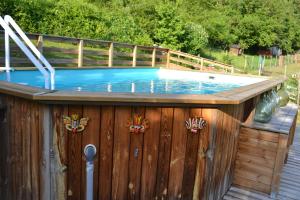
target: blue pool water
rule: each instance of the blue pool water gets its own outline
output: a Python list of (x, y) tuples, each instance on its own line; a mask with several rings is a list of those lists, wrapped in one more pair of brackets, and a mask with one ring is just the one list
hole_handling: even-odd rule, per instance
[[(130, 93), (143, 93), (166, 94), (211, 94), (235, 88), (252, 83), (254, 81), (243, 81), (240, 79), (229, 78), (234, 76), (218, 75), (214, 75), (196, 72), (159, 69), (143, 69), (135, 68), (133, 69), (93, 69), (71, 70), (56, 70), (55, 89), (60, 90), (82, 91), (103, 92)], [(13, 71), (11, 74), (11, 82), (26, 85), (44, 88), (44, 77), (37, 71)], [(2, 71), (0, 74), (0, 80), (6, 80), (6, 75)]]

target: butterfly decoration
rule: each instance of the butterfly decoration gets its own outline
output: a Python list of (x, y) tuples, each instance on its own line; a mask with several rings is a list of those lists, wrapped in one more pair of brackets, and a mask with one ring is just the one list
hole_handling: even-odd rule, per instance
[(70, 131), (75, 134), (75, 133), (82, 132), (85, 128), (87, 125), (89, 118), (83, 118), (79, 119), (79, 115), (77, 114), (72, 114), (71, 117), (67, 116), (64, 116), (63, 118), (63, 122), (65, 126), (65, 128), (69, 131)]
[(200, 130), (203, 129), (206, 125), (206, 121), (201, 117), (192, 117), (194, 118), (189, 118), (189, 119), (185, 121), (186, 128), (192, 133), (197, 133), (199, 129)]
[(134, 115), (132, 119), (128, 120), (127, 125), (127, 127), (129, 127), (130, 134), (131, 133), (135, 134), (144, 133), (147, 128), (149, 128), (149, 122), (148, 120), (143, 118), (142, 116), (138, 115)]

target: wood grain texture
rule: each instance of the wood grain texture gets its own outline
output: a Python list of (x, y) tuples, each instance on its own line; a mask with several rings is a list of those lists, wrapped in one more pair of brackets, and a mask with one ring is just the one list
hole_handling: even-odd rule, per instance
[[(139, 199), (140, 196), (141, 182), (142, 160), (143, 156), (143, 152), (144, 134), (142, 133), (140, 134), (130, 134), (130, 144), (129, 165), (129, 171), (128, 192), (128, 199)], [(137, 115), (141, 116), (144, 120), (145, 118), (145, 108), (143, 107), (134, 107), (133, 109), (132, 107), (132, 112), (131, 116), (132, 118)]]
[[(83, 109), (83, 117), (88, 118), (89, 118), (88, 124), (82, 134), (82, 139), (81, 150), (85, 150), (84, 149), (86, 145), (91, 144), (95, 146), (98, 153), (99, 153), (100, 141), (100, 126), (101, 118), (100, 120), (101, 111), (99, 106), (84, 106)], [(98, 199), (98, 191), (99, 163), (99, 156), (96, 156), (93, 162), (94, 162), (94, 173), (93, 188), (93, 192), (94, 192), (93, 196), (95, 200)], [(86, 164), (86, 160), (82, 159), (81, 181), (82, 182), (81, 189), (82, 193), (81, 194), (81, 199), (85, 199), (86, 191), (86, 170), (85, 168)]]
[(1, 136), (0, 145), (0, 153), (1, 151), (0, 158), (0, 198), (3, 199), (8, 199), (8, 189), (7, 185), (9, 177), (8, 175), (10, 170), (8, 169), (9, 164), (8, 160), (9, 156), (8, 146), (10, 141), (9, 140), (9, 126), (8, 121), (9, 123), (8, 117), (9, 119), (9, 107), (7, 101), (8, 100), (6, 96), (0, 95), (0, 138)]
[[(68, 186), (67, 184), (68, 190), (68, 199), (75, 199), (73, 200), (81, 199), (81, 191), (82, 193), (81, 187), (82, 183), (81, 181), (82, 159), (82, 134), (80, 133), (73, 133), (69, 131), (68, 132), (68, 167)], [(79, 119), (83, 117), (82, 114), (82, 106), (75, 106), (71, 105), (73, 106), (69, 106), (69, 117), (73, 114), (77, 114), (79, 115)]]
[[(213, 169), (212, 162), (214, 145), (215, 131), (215, 119), (216, 109), (202, 109), (202, 117), (206, 120), (207, 124), (203, 130), (201, 130), (199, 140), (199, 145), (197, 158), (197, 162), (196, 175), (193, 194), (193, 199), (208, 199), (209, 194), (208, 194), (212, 179), (212, 167)], [(201, 153), (206, 152), (203, 154)], [(200, 151), (202, 150), (203, 152)]]
[(168, 188), (168, 183), (169, 173), (170, 163), (171, 149), (173, 133), (173, 125), (174, 109), (172, 108), (162, 108), (161, 123), (160, 133), (159, 146), (158, 165), (157, 169), (156, 186), (156, 198), (163, 199), (163, 198), (167, 198)]
[(281, 134), (279, 138), (278, 145), (278, 146), (275, 163), (271, 186), (271, 193), (276, 196), (279, 190), (280, 178), (285, 160), (286, 155), (288, 148), (287, 149), (288, 143), (288, 136), (286, 135)]
[(218, 110), (217, 114), (216, 125), (216, 131), (215, 144), (213, 162), (213, 166), (214, 166), (211, 174), (212, 178), (212, 183), (210, 188), (209, 189), (209, 199), (214, 199), (217, 191), (219, 187), (220, 181), (218, 176), (218, 172), (220, 167), (220, 162), (222, 154), (221, 151), (222, 134), (223, 126), (223, 116), (224, 116), (223, 112), (222, 112)]
[(99, 199), (111, 199), (112, 178), (113, 158), (114, 135), (114, 107), (108, 106), (103, 106), (101, 109), (101, 122), (100, 145), (100, 152), (97, 154), (100, 156), (99, 161), (100, 161), (99, 170)]
[(68, 106), (54, 106), (53, 109), (52, 113), (53, 129), (53, 139), (52, 137), (53, 149), (54, 153), (55, 153), (53, 166), (54, 168), (53, 175), (54, 177), (52, 181), (52, 186), (56, 192), (53, 194), (54, 198), (59, 199), (66, 199), (67, 197), (67, 171), (68, 159), (67, 161), (68, 155), (67, 156), (68, 146), (68, 133), (63, 122), (63, 118), (64, 116), (68, 116)]
[(161, 108), (149, 107), (147, 109), (146, 107), (145, 118), (149, 121), (150, 125), (149, 129), (145, 132), (144, 139), (144, 146), (142, 166), (141, 189), (141, 194), (140, 198), (143, 199), (153, 199), (155, 192), (156, 177), (157, 169), (158, 154), (159, 138), (160, 128), (161, 112)]
[(182, 184), (184, 169), (184, 164), (186, 149), (187, 134), (187, 130), (184, 123), (185, 123), (186, 118), (187, 120), (189, 116), (189, 109), (179, 108), (175, 108), (174, 111), (173, 132), (172, 145), (169, 176), (168, 195), (169, 198), (173, 199), (182, 197)]
[[(195, 176), (196, 172), (198, 154), (203, 154), (205, 150), (203, 148), (199, 147), (199, 139), (201, 132), (200, 134), (200, 130), (197, 134), (189, 132), (187, 134), (187, 139), (185, 156), (184, 167), (183, 177), (182, 184), (182, 198), (185, 199), (192, 199), (193, 197), (193, 192), (195, 180)], [(189, 117), (198, 117), (202, 116), (202, 110), (198, 108), (196, 109), (190, 109)]]
[[(274, 143), (277, 138), (261, 132), (257, 133), (237, 145), (237, 139), (239, 135), (239, 124), (242, 113), (243, 106), (230, 106), (226, 105), (217, 108), (195, 107), (170, 107), (131, 105), (133, 106), (81, 105), (68, 104), (60, 105), (53, 105), (39, 104), (33, 101), (12, 97), (7, 104), (9, 109), (8, 121), (10, 135), (9, 140), (13, 147), (8, 150), (10, 168), (8, 169), (9, 199), (18, 199), (20, 195), (26, 199), (44, 199), (45, 191), (48, 186), (45, 182), (43, 171), (34, 169), (45, 169), (44, 150), (45, 148), (46, 124), (53, 135), (49, 140), (54, 152), (51, 159), (51, 191), (55, 192), (45, 198), (64, 199), (84, 199), (85, 193), (85, 161), (83, 153), (83, 149), (86, 144), (95, 144), (98, 150), (95, 158), (94, 189), (94, 199), (219, 199), (229, 187), (233, 178), (232, 168), (238, 169), (239, 178), (243, 173), (242, 168), (248, 170), (246, 183), (250, 185), (251, 181), (258, 180), (262, 189), (270, 180), (269, 170), (277, 153), (256, 148), (247, 144), (263, 144)], [(75, 134), (66, 131), (61, 117), (72, 114), (78, 114), (82, 117), (90, 117), (89, 121), (84, 132)], [(144, 134), (136, 135), (130, 134), (127, 122), (135, 114), (139, 114), (149, 121), (149, 127)], [(207, 121), (207, 125), (200, 133), (192, 135), (185, 127), (185, 120), (195, 116), (201, 116)], [(43, 111), (50, 112), (51, 123), (45, 124), (47, 114)], [(266, 165), (262, 170), (258, 171), (260, 176), (254, 175), (259, 165)], [(254, 159), (263, 153), (264, 156), (259, 159)], [(18, 163), (22, 163), (23, 168), (19, 167)], [(3, 174), (3, 169), (0, 164), (1, 174)], [(32, 135), (28, 137), (28, 129)], [(236, 166), (232, 163), (237, 159)], [(239, 137), (244, 138), (244, 133)], [(259, 138), (264, 142), (258, 142)], [(18, 113), (27, 113), (22, 115)]]
[(127, 121), (131, 118), (131, 107), (116, 107), (115, 114), (114, 135), (114, 139), (113, 162), (113, 168), (112, 177), (113, 175), (112, 184), (112, 199), (127, 199), (128, 176), (128, 169), (130, 145), (130, 135), (128, 127), (126, 125)]
[[(279, 190), (279, 186), (280, 176), (284, 163), (286, 159), (286, 155), (289, 147), (289, 136), (284, 134), (280, 134), (272, 131), (260, 130), (252, 128), (246, 127), (242, 127), (240, 133), (238, 145), (238, 151), (235, 163), (234, 176), (234, 184), (252, 189), (269, 194), (276, 195)], [(292, 122), (295, 120), (291, 120), (291, 126), (293, 125)], [(294, 131), (292, 127), (290, 130)]]
[(31, 106), (31, 120), (30, 124), (31, 128), (31, 163), (32, 171), (31, 175), (32, 185), (32, 199), (39, 199), (40, 195), (39, 180), (40, 180), (39, 167), (40, 163), (39, 162), (40, 154), (41, 150), (39, 148), (39, 143), (41, 135), (39, 131), (39, 124), (40, 118), (38, 110), (39, 105), (37, 104), (32, 103)]

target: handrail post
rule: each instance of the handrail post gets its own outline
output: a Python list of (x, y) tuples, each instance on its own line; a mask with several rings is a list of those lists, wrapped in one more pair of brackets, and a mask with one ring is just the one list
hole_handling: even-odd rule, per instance
[[(45, 59), (42, 54), (40, 54), (36, 48), (20, 28), (13, 20), (10, 16), (6, 15), (4, 20), (0, 15), (0, 25), (4, 28), (2, 29), (6, 30), (9, 35), (9, 36), (20, 48), (23, 52), (39, 70), (43, 75), (45, 80), (45, 88), (48, 89), (52, 89), (50, 85), (54, 85), (54, 79), (52, 80), (50, 79), (50, 75), (48, 71), (44, 68), (40, 61), (47, 64), (45, 64), (46, 68), (50, 71), (50, 73), (54, 75), (55, 71)], [(16, 34), (10, 27), (11, 24), (12, 26), (15, 30), (25, 42), (28, 46), (28, 47), (24, 44)], [(32, 54), (34, 53), (37, 57), (36, 57)], [(30, 51), (32, 49), (33, 53)], [(30, 49), (27, 48), (29, 47)]]
[(200, 67), (201, 71), (203, 71), (204, 61), (204, 60), (205, 59), (201, 58), (201, 69)]
[(43, 53), (43, 35), (39, 35), (38, 37), (37, 44), (37, 48), (39, 51), (39, 52)]
[[(6, 77), (7, 81), (10, 81), (11, 80), (10, 75), (10, 49), (9, 38), (9, 34), (7, 30), (5, 28), (5, 61)], [(8, 21), (7, 23), (9, 23)]]
[(234, 74), (234, 67), (232, 65), (231, 70), (231, 74)]
[[(45, 88), (48, 89), (54, 89), (55, 84), (55, 80), (54, 78), (55, 74), (55, 70), (36, 47), (17, 24), (9, 15), (5, 15), (4, 20), (1, 16), (0, 19), (0, 24), (7, 33), (12, 40), (18, 45), (23, 52), (29, 59), (39, 70), (44, 76), (45, 80)], [(22, 38), (22, 42), (20, 38)], [(11, 29), (13, 28), (14, 30)], [(18, 35), (15, 34), (17, 33)]]
[(82, 67), (83, 65), (83, 40), (81, 40), (79, 41), (78, 52), (78, 68)]
[(133, 49), (133, 56), (132, 67), (136, 67), (137, 53), (137, 46), (135, 45)]
[(152, 57), (152, 61), (151, 66), (154, 67), (155, 67), (156, 55), (156, 48), (153, 48)]
[(109, 56), (108, 67), (112, 67), (113, 65), (113, 54), (114, 44), (111, 42), (109, 46)]
[(167, 54), (167, 58), (166, 67), (169, 68), (170, 66), (170, 49), (169, 48)]
[(5, 64), (6, 72), (9, 73), (10, 65), (10, 49), (9, 38), (9, 34), (7, 30), (5, 30)]

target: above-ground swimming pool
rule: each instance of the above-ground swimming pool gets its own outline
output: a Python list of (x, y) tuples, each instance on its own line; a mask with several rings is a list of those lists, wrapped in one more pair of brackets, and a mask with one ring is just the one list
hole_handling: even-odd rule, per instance
[(11, 82), (6, 81), (5, 73), (0, 73), (0, 131), (1, 135), (0, 146), (0, 170), (0, 191), (4, 191), (2, 199), (20, 199), (25, 196), (34, 199), (84, 199), (85, 189), (85, 162), (83, 151), (85, 145), (92, 144), (98, 149), (94, 162), (94, 195), (96, 199), (221, 199), (234, 181), (234, 164), (238, 147), (237, 139), (240, 131), (240, 122), (251, 121), (260, 95), (275, 88), (282, 83), (284, 79), (269, 79), (178, 70), (150, 68), (148, 69), (130, 68), (128, 69), (96, 69), (56, 70), (56, 79), (55, 90), (43, 90), (44, 80), (39, 71), (11, 71)]
[[(266, 79), (260, 78), (252, 78), (226, 75), (205, 73), (189, 71), (183, 71), (163, 69), (150, 69), (133, 68), (129, 69), (93, 69), (71, 70), (56, 70), (55, 83), (55, 90), (99, 92), (130, 93), (143, 93), (166, 94), (212, 94), (259, 82)], [(44, 87), (44, 79), (39, 71), (13, 71), (11, 74), (11, 82), (31, 86), (42, 88)], [(6, 73), (0, 73), (0, 80), (6, 80)]]

